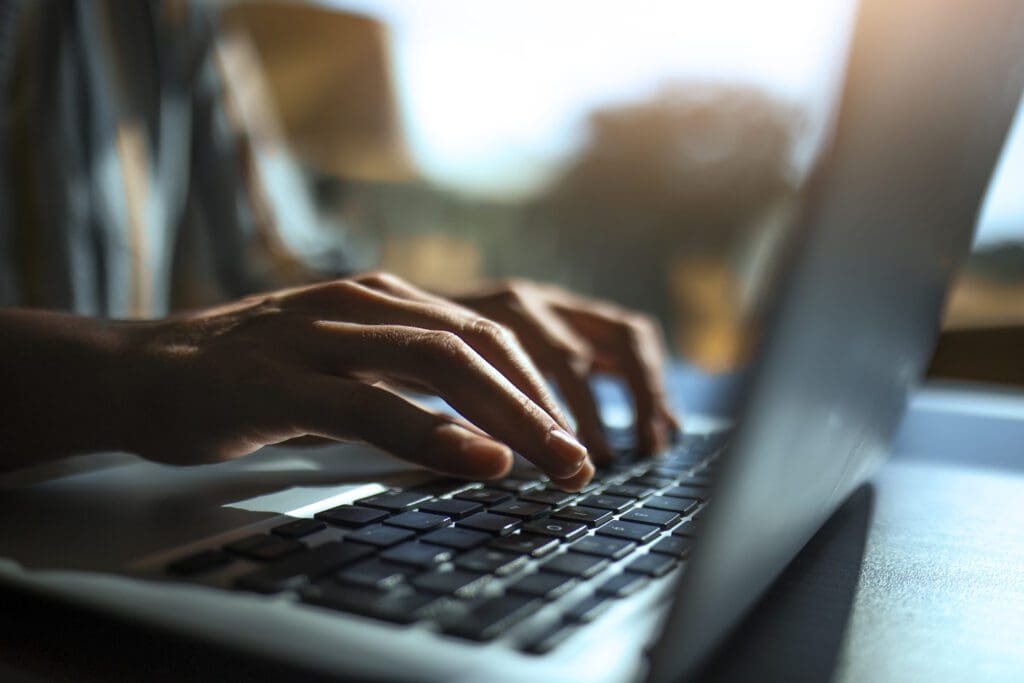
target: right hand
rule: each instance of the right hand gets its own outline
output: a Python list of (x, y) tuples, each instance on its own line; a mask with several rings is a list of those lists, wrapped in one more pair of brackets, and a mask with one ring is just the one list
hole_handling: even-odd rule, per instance
[[(504, 476), (512, 465), (512, 450), (522, 454), (564, 488), (579, 490), (595, 473), (586, 450), (576, 439), (530, 357), (508, 329), (457, 304), (436, 298), (399, 296), (398, 289), (415, 289), (389, 275), (374, 274), (257, 296), (204, 312), (153, 322), (124, 324), (120, 345), (126, 382), (137, 395), (139, 412), (127, 441), (128, 449), (154, 460), (181, 464), (218, 461), (243, 456), (267, 445), (310, 435), (335, 440), (362, 440), (429, 469), (460, 477), (486, 479)], [(385, 387), (389, 385), (439, 395), (467, 420), (430, 412)]]

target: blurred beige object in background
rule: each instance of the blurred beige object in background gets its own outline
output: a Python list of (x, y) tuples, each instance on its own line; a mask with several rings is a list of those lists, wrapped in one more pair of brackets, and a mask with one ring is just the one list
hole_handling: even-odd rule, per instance
[(413, 177), (412, 165), (399, 125), (383, 27), (373, 19), (306, 4), (278, 2), (257, 2), (226, 6), (221, 13), (222, 25), (227, 34), (246, 34), (253, 44), (286, 137), (294, 153), (305, 162), (323, 172), (345, 178), (374, 181), (402, 181)]

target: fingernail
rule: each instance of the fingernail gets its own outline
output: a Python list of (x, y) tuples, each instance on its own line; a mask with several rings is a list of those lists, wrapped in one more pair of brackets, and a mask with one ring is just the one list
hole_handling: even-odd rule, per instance
[(566, 479), (552, 480), (555, 485), (569, 492), (576, 492), (580, 490), (589, 483), (595, 473), (595, 467), (588, 459), (576, 474)]
[(577, 473), (588, 460), (586, 448), (573, 437), (559, 427), (552, 427), (548, 434), (548, 444), (558, 456), (564, 468), (553, 474), (560, 477), (568, 477)]

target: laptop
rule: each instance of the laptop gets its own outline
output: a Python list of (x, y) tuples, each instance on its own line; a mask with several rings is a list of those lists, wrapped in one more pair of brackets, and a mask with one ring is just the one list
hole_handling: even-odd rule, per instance
[(694, 417), (671, 451), (653, 460), (622, 459), (578, 495), (558, 491), (536, 472), (525, 468), (498, 482), (462, 482), (406, 470), (383, 454), (350, 445), (313, 452), (274, 448), (236, 462), (200, 468), (172, 468), (113, 453), (81, 458), (60, 476), (34, 473), (7, 482), (0, 528), (0, 579), (6, 584), (228, 648), (348, 680), (471, 681), (675, 681), (694, 675), (825, 520), (885, 459), (888, 442), (934, 345), (949, 279), (970, 246), (974, 221), (1024, 84), (1024, 8), (1012, 0), (968, 4), (955, 0), (864, 0), (858, 10), (839, 107), (788, 247), (755, 363), (744, 385), (737, 421)]

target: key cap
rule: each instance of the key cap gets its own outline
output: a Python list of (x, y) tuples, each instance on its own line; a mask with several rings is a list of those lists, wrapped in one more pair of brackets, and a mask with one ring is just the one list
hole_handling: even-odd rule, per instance
[(489, 546), (494, 549), (536, 557), (541, 557), (555, 550), (559, 546), (556, 538), (534, 534), (521, 533), (495, 539)]
[(459, 598), (468, 599), (478, 595), (485, 585), (493, 579), (490, 575), (456, 569), (447, 571), (435, 571), (415, 576), (411, 579), (411, 583), (416, 587), (425, 591), (442, 594), (453, 594)]
[(520, 496), (521, 500), (540, 503), (550, 505), (556, 507), (567, 504), (576, 498), (576, 494), (566, 492), (558, 490), (541, 490), (537, 491), (531, 491)]
[(577, 582), (573, 577), (540, 571), (525, 576), (508, 586), (507, 590), (514, 593), (525, 594), (549, 600), (554, 600), (574, 588)]
[(378, 510), (350, 505), (342, 505), (316, 514), (315, 518), (331, 524), (349, 527), (361, 527), (388, 518), (388, 513)]
[(387, 562), (376, 559), (369, 559), (342, 570), (335, 577), (337, 581), (383, 591), (388, 590), (405, 581), (407, 577), (416, 571), (415, 567)]
[(682, 537), (694, 537), (696, 534), (696, 524), (692, 521), (687, 521), (675, 529), (672, 533), (673, 536)]
[(526, 556), (501, 551), (489, 548), (479, 548), (459, 556), (455, 562), (457, 567), (478, 573), (493, 573), (499, 575), (507, 575), (515, 572), (525, 566), (528, 560)]
[(618, 520), (614, 520), (595, 530), (598, 535), (609, 536), (626, 539), (639, 543), (645, 543), (658, 535), (660, 531), (658, 527), (646, 524)]
[(664, 554), (648, 553), (637, 558), (625, 566), (625, 572), (633, 572), (655, 577), (663, 576), (673, 569), (679, 563), (672, 557)]
[(579, 505), (587, 507), (598, 508), (618, 512), (632, 505), (634, 501), (628, 498), (599, 494), (595, 494), (587, 497), (579, 501)]
[(451, 528), (441, 528), (425, 535), (420, 539), (425, 542), (461, 550), (468, 550), (488, 542), (492, 537), (488, 534), (467, 529)]
[(568, 609), (564, 615), (566, 620), (574, 622), (584, 623), (588, 623), (594, 620), (609, 609), (613, 603), (606, 596), (595, 595), (583, 599)]
[(599, 573), (609, 565), (608, 560), (598, 556), (566, 552), (554, 557), (543, 564), (543, 570), (583, 578), (589, 578)]
[(409, 624), (418, 620), (418, 612), (437, 599), (435, 595), (400, 589), (385, 592), (371, 591), (363, 588), (325, 582), (305, 588), (301, 594), (301, 599), (306, 603), (357, 614), (400, 624)]
[(635, 593), (645, 586), (648, 582), (647, 577), (641, 574), (631, 573), (621, 573), (609, 579), (596, 589), (597, 594), (618, 598), (625, 598)]
[(234, 583), (238, 588), (268, 594), (297, 588), (311, 581), (365, 558), (373, 553), (372, 549), (366, 546), (337, 541), (332, 541), (300, 554), (288, 557), (237, 578)]
[(520, 526), (521, 522), (516, 518), (483, 512), (471, 516), (458, 521), (458, 526), (499, 535), (507, 535), (513, 532)]
[(453, 553), (450, 549), (426, 543), (412, 542), (405, 542), (387, 549), (380, 554), (381, 559), (417, 566), (424, 569), (428, 569), (451, 559)]
[(571, 551), (613, 559), (621, 559), (637, 548), (637, 544), (628, 540), (601, 536), (586, 536), (570, 546)]
[(451, 499), (443, 499), (445, 500), (429, 501), (418, 506), (419, 511), (435, 514), (444, 515), (454, 519), (458, 519), (484, 510), (484, 505), (470, 501)]
[(578, 522), (592, 527), (602, 523), (612, 518), (612, 513), (607, 510), (577, 506), (569, 506), (552, 514), (553, 518), (561, 519)]
[(376, 525), (363, 528), (348, 535), (345, 540), (369, 544), (381, 548), (385, 548), (413, 538), (416, 534), (409, 530), (381, 525)]
[(570, 541), (580, 537), (586, 533), (587, 526), (579, 523), (548, 518), (544, 520), (538, 520), (525, 525), (523, 529), (526, 532), (539, 534), (558, 538), (564, 541)]
[(213, 549), (206, 549), (174, 561), (169, 564), (167, 569), (170, 573), (182, 576), (191, 576), (207, 572), (231, 563), (233, 559), (231, 555), (221, 550)]
[(250, 559), (261, 561), (268, 561), (277, 559), (306, 549), (305, 545), (297, 541), (284, 539), (270, 535), (256, 534), (225, 545), (225, 550)]
[(399, 527), (420, 532), (429, 530), (440, 526), (450, 522), (450, 518), (446, 516), (414, 511), (407, 511), (394, 516), (384, 521), (386, 525)]
[(311, 519), (296, 519), (296, 520), (277, 526), (272, 529), (272, 533), (287, 538), (295, 539), (304, 537), (327, 528), (327, 525), (322, 521)]
[(644, 475), (627, 480), (627, 484), (644, 486), (658, 489), (675, 484), (676, 480), (674, 477), (660, 477), (656, 475)]
[(687, 486), (701, 488), (711, 487), (713, 483), (713, 477), (701, 474), (699, 475), (695, 475), (685, 478), (681, 483)]
[(659, 495), (680, 498), (690, 498), (703, 501), (707, 493), (706, 489), (685, 485), (672, 487), (664, 491)]
[(490, 508), (489, 512), (497, 514), (515, 517), (522, 519), (533, 519), (541, 516), (551, 510), (551, 506), (534, 502), (518, 500), (512, 500), (497, 505)]
[(521, 479), (510, 478), (490, 483), (491, 487), (514, 493), (523, 493), (535, 489), (540, 489), (545, 485), (539, 480), (527, 480)]
[(651, 552), (664, 554), (678, 558), (682, 558), (688, 554), (692, 545), (693, 539), (686, 537), (670, 536), (656, 542), (651, 548)]
[(535, 613), (544, 603), (529, 595), (505, 595), (485, 601), (475, 608), (464, 618), (445, 625), (445, 632), (455, 636), (478, 641), (491, 640)]
[(677, 498), (658, 496), (648, 499), (644, 504), (645, 507), (672, 511), (679, 513), (685, 513), (694, 509), (700, 502), (691, 498)]
[(523, 643), (522, 649), (529, 654), (546, 654), (562, 643), (577, 631), (575, 625), (556, 622), (549, 625), (535, 633)]
[(643, 498), (651, 495), (656, 491), (653, 488), (639, 485), (624, 484), (607, 487), (602, 494), (637, 499)]
[(678, 513), (666, 510), (662, 510), (645, 507), (640, 507), (629, 511), (621, 516), (620, 519), (627, 521), (637, 522), (656, 525), (662, 528), (667, 528), (678, 522), (681, 518)]
[(476, 502), (486, 505), (493, 505), (507, 501), (512, 499), (512, 494), (502, 491), (486, 488), (480, 488), (478, 489), (472, 489), (456, 494), (453, 498), (461, 500)]
[(399, 512), (413, 508), (422, 503), (429, 501), (433, 496), (413, 491), (407, 492), (385, 492), (355, 501), (358, 505), (382, 509), (391, 512)]

